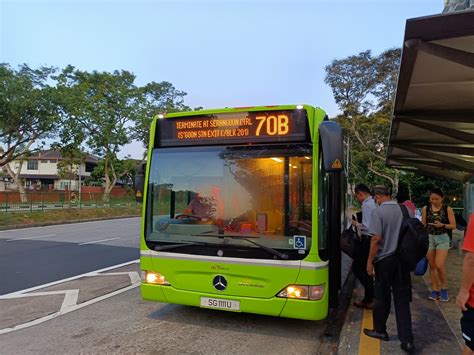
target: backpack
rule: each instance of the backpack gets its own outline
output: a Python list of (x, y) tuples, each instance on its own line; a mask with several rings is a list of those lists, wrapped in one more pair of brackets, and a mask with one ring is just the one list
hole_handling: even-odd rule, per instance
[(415, 270), (417, 263), (427, 254), (429, 245), (429, 236), (423, 224), (416, 218), (411, 218), (405, 205), (399, 205), (402, 211), (403, 218), (399, 234), (399, 237), (397, 249), (397, 253), (402, 263), (408, 266), (411, 271)]

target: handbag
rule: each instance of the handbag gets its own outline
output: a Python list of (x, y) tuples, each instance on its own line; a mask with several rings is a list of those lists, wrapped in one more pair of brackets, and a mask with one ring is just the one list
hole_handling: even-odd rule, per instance
[(426, 257), (423, 257), (417, 264), (415, 270), (414, 269), (414, 274), (417, 276), (422, 276), (426, 273), (428, 266), (428, 262)]
[(354, 259), (358, 245), (360, 242), (357, 232), (354, 227), (350, 226), (350, 227), (342, 232), (340, 240), (340, 247), (343, 252), (353, 259)]

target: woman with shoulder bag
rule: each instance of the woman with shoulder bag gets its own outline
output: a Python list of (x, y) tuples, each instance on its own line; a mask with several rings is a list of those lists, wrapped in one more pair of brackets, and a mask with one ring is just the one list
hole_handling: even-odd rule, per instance
[(443, 203), (444, 195), (440, 189), (436, 188), (431, 191), (429, 199), (429, 204), (422, 209), (422, 222), (425, 226), (429, 234), (429, 248), (427, 256), (430, 272), (430, 276), (432, 284), (432, 290), (428, 298), (432, 300), (440, 300), (446, 302), (450, 301), (447, 288), (445, 264), (450, 246), (450, 239), (448, 234), (448, 230), (452, 230), (456, 228), (456, 223), (453, 209)]

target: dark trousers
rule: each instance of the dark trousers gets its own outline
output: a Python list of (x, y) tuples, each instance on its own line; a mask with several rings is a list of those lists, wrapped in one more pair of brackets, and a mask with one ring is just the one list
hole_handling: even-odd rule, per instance
[(362, 236), (362, 240), (360, 244), (357, 249), (352, 266), (352, 270), (355, 275), (359, 280), (363, 286), (365, 290), (363, 302), (370, 303), (373, 301), (374, 293), (374, 281), (372, 277), (368, 275), (367, 270), (367, 261), (369, 253), (371, 237), (369, 236)]
[(399, 260), (397, 256), (390, 256), (383, 259), (375, 264), (375, 297), (373, 315), (374, 329), (378, 332), (385, 332), (387, 319), (390, 313), (391, 303), (391, 295), (393, 292), (395, 309), (398, 336), (401, 342), (413, 342), (413, 338), (410, 307), (411, 297), (411, 279), (410, 272)]

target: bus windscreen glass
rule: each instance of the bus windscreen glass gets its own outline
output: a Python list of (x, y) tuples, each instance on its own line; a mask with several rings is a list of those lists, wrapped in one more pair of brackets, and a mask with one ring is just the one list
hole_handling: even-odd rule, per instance
[(280, 110), (276, 111), (240, 112), (203, 115), (159, 119), (157, 125), (157, 131), (155, 147), (194, 145), (237, 144), (259, 143), (302, 142), (307, 140), (307, 115), (306, 110)]
[[(300, 260), (306, 256), (311, 247), (312, 199), (312, 149), (310, 145), (269, 146), (225, 146), (154, 149), (150, 166), (146, 216), (147, 220), (146, 241), (151, 250), (168, 245), (167, 252), (231, 257)], [(267, 248), (278, 251), (273, 254)], [(175, 246), (183, 243), (182, 247)]]

